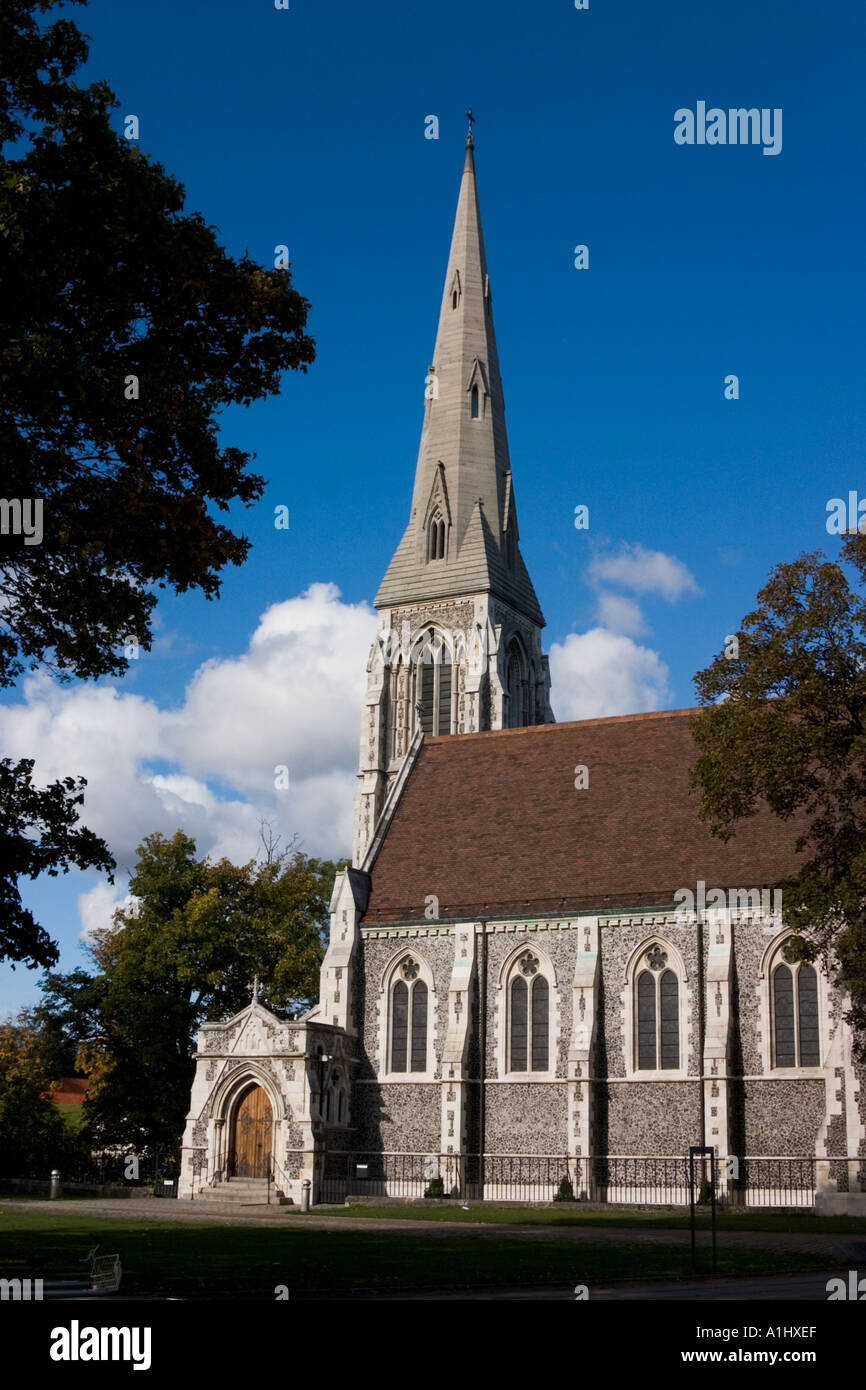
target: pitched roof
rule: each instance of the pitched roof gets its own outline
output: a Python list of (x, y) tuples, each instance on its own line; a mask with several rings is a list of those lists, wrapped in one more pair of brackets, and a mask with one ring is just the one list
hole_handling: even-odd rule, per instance
[[(699, 795), (689, 789), (686, 772), (699, 756), (688, 726), (694, 711), (688, 709), (437, 738), (424, 740), (371, 871), (372, 885), (365, 923), (425, 920), (425, 899), (437, 895), (440, 919), (554, 914), (674, 905), (674, 892), (683, 887), (757, 888), (768, 887), (797, 872), (799, 861), (793, 847), (797, 828), (763, 809), (727, 843), (713, 837), (698, 817)], [(575, 767), (588, 767), (588, 788), (575, 789)]]
[(57, 1083), (52, 1099), (55, 1104), (80, 1106), (86, 1101), (90, 1082), (85, 1078), (62, 1078)]

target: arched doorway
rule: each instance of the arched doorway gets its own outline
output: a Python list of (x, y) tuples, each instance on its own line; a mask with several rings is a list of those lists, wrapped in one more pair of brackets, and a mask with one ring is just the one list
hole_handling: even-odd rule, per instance
[(253, 1083), (243, 1093), (236, 1107), (232, 1124), (229, 1169), (229, 1177), (265, 1178), (268, 1174), (272, 1148), (273, 1119), (270, 1101), (260, 1085)]

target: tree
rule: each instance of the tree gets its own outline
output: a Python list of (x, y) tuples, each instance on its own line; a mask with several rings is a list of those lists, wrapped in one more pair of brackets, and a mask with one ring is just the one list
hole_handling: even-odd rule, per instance
[(179, 831), (171, 838), (150, 835), (141, 846), (130, 889), (136, 900), (133, 908), (116, 912), (114, 925), (97, 934), (91, 950), (97, 974), (48, 975), (43, 1002), (32, 1015), (33, 1023), (58, 1030), (77, 1050), (77, 1063), (92, 1079), (86, 1109), (97, 1143), (175, 1145), (183, 1128), (192, 1080), (194, 1037), (200, 1023), (236, 1013), (250, 1003), (250, 983), (256, 974), (269, 986), (268, 1006), (294, 1015), (315, 997), (323, 948), (324, 924), (337, 865), (306, 857), (296, 850), (241, 866), (198, 858), (194, 841)]
[[(184, 212), (184, 187), (110, 125), (115, 98), (105, 81), (79, 88), (72, 77), (89, 52), (86, 38), (68, 18), (41, 25), (37, 17), (57, 9), (62, 0), (4, 0), (0, 13), (0, 452), (4, 467), (0, 572), (0, 686), (10, 686), (28, 666), (44, 665), (62, 679), (121, 675), (139, 650), (151, 648), (151, 622), (159, 587), (218, 596), (222, 568), (244, 561), (250, 542), (215, 518), (237, 501), (248, 508), (261, 497), (265, 480), (247, 471), (250, 455), (218, 441), (218, 415), (230, 404), (246, 405), (278, 390), (284, 369), (304, 370), (314, 358), (314, 344), (304, 331), (309, 303), (292, 288), (288, 270), (262, 269), (247, 255), (233, 260), (198, 213)], [(16, 914), (17, 882), (8, 870), (0, 894), (5, 937), (21, 960), (34, 942), (33, 927)], [(100, 868), (105, 848), (97, 841), (90, 865)], [(37, 929), (37, 962), (44, 964), (46, 946)]]
[[(693, 735), (701, 754), (690, 775), (702, 795), (700, 815), (714, 833), (727, 840), (738, 822), (754, 814), (762, 799), (779, 818), (795, 822), (797, 849), (805, 855), (800, 873), (782, 884), (784, 922), (794, 929), (792, 958), (821, 961), (849, 992), (852, 1006), (846, 1016), (855, 1031), (859, 1053), (866, 1054), (866, 655), (866, 597), (851, 586), (841, 564), (828, 562), (818, 551), (777, 566), (758, 596), (758, 607), (744, 618), (730, 656), (722, 654), (695, 677), (703, 708), (693, 722)], [(841, 553), (866, 579), (866, 537), (850, 536)]]
[(0, 761), (0, 958), (28, 962), (29, 968), (47, 967), (57, 962), (58, 954), (55, 944), (22, 903), (18, 883), (21, 878), (35, 879), (42, 872), (54, 876), (74, 865), (80, 868), (95, 867), (107, 870), (110, 882), (115, 864), (104, 842), (84, 827), (77, 828), (77, 808), (83, 801), (84, 779), (65, 778), (39, 790), (32, 785), (33, 760)]
[(0, 1172), (6, 1176), (47, 1176), (52, 1166), (61, 1164), (76, 1146), (50, 1096), (58, 1073), (53, 1071), (53, 1054), (38, 1030), (22, 1016), (17, 1021), (7, 1020), (0, 1024)]

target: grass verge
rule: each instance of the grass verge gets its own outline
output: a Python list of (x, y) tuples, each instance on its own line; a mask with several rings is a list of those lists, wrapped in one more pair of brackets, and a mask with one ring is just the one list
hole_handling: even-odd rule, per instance
[[(690, 1227), (689, 1210), (671, 1211), (622, 1209), (588, 1210), (579, 1206), (529, 1207), (471, 1206), (467, 1209), (431, 1200), (423, 1206), (390, 1204), (379, 1206), (362, 1205), (317, 1207), (313, 1209), (320, 1214), (427, 1222), (457, 1222), (461, 1224), (491, 1224), (563, 1227), (654, 1229), (682, 1230)], [(716, 1228), (720, 1231), (748, 1231), (807, 1234), (866, 1235), (866, 1219), (857, 1217), (817, 1216), (809, 1213), (748, 1211), (741, 1213), (718, 1213)], [(697, 1229), (709, 1231), (712, 1223), (709, 1212), (700, 1211), (697, 1217)]]
[[(263, 1227), (191, 1225), (53, 1210), (17, 1210), (6, 1202), (0, 1212), (0, 1278), (69, 1273), (96, 1240), (104, 1253), (120, 1253), (124, 1271), (122, 1293), (141, 1296), (273, 1298), (276, 1285), (286, 1285), (294, 1298), (324, 1293), (478, 1287), (590, 1285), (625, 1279), (684, 1279), (693, 1277), (688, 1249), (628, 1243), (626, 1231), (622, 1244), (601, 1246), (567, 1244), (535, 1239), (526, 1242), (476, 1231), (444, 1233), (323, 1230), (292, 1220)], [(812, 1256), (776, 1251), (719, 1251), (719, 1276), (767, 1275), (828, 1268), (833, 1263), (825, 1253)], [(709, 1273), (709, 1253), (704, 1254), (702, 1273)]]

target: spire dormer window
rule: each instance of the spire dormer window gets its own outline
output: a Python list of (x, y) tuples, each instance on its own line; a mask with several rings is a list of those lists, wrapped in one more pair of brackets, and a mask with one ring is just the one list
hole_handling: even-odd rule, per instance
[(445, 540), (446, 536), (445, 521), (441, 514), (437, 510), (431, 517), (428, 525), (427, 558), (428, 562), (445, 558)]
[(461, 286), (459, 271), (455, 270), (451, 286), (451, 302), (452, 310), (456, 310), (459, 305), (462, 291)]
[(471, 419), (486, 418), (487, 414), (489, 397), (489, 385), (486, 366), (477, 356), (473, 362), (466, 385), (470, 415)]

